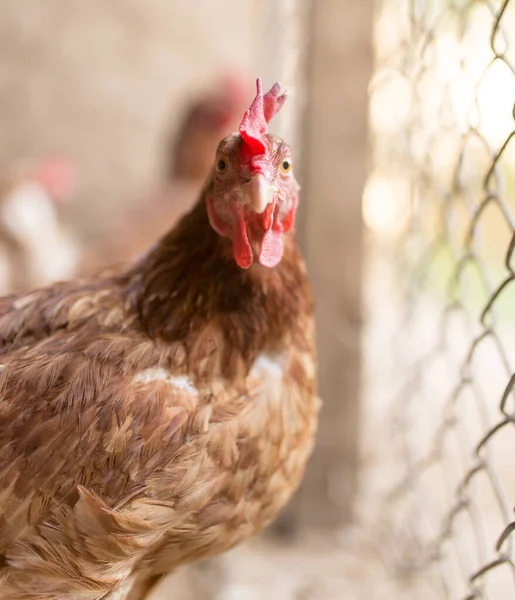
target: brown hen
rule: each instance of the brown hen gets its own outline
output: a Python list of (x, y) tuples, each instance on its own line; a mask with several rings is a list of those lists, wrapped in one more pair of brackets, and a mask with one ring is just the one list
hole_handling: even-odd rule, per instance
[(209, 173), (212, 167), (212, 156), (221, 138), (237, 130), (242, 112), (246, 107), (248, 90), (246, 80), (240, 75), (235, 72), (228, 73), (220, 79), (216, 89), (205, 91), (188, 106), (178, 129), (168, 142), (165, 152), (165, 175), (168, 180), (173, 181), (179, 179), (194, 182), (203, 181)]
[(84, 252), (81, 271), (87, 273), (110, 264), (136, 258), (161, 234), (187, 210), (191, 208), (212, 168), (213, 155), (221, 138), (237, 130), (245, 104), (247, 88), (243, 78), (234, 72), (221, 78), (217, 89), (204, 92), (190, 103), (177, 131), (166, 142), (164, 161), (165, 180), (132, 206), (123, 211), (103, 232), (99, 232), (90, 250)]
[(312, 448), (318, 411), (312, 301), (305, 269), (293, 233), (298, 187), (292, 174), (290, 150), (284, 142), (266, 132), (268, 122), (284, 101), (276, 86), (263, 97), (258, 79), (258, 94), (241, 123), (240, 132), (220, 142), (214, 170), (196, 206), (134, 266), (0, 300), (0, 600), (143, 600), (162, 577), (180, 565), (224, 551), (268, 524), (297, 488)]

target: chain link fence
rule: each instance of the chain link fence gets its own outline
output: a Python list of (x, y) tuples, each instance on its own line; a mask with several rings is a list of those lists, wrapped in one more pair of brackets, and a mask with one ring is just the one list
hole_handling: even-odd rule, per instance
[[(515, 477), (515, 139), (513, 108), (515, 97), (515, 0), (385, 0), (376, 7), (376, 74), (372, 82), (370, 116), (373, 133), (373, 169), (364, 198), (364, 220), (374, 233), (369, 271), (372, 338), (371, 366), (378, 381), (372, 392), (374, 414), (381, 416), (381, 427), (373, 438), (384, 457), (374, 479), (381, 499), (378, 517), (383, 555), (398, 574), (431, 580), (436, 597), (457, 599), (506, 598), (515, 593), (514, 533)], [(389, 339), (388, 353), (378, 351), (376, 341)]]

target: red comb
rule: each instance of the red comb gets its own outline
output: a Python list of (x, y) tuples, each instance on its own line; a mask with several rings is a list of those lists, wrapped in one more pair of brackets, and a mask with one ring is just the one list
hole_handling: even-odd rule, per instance
[(234, 70), (226, 71), (220, 78), (217, 88), (222, 91), (223, 96), (230, 102), (235, 105), (240, 105), (246, 102), (247, 95), (249, 91), (248, 81), (239, 73)]
[(65, 157), (55, 156), (43, 160), (38, 166), (33, 176), (35, 180), (39, 182), (56, 201), (60, 201), (65, 200), (68, 195), (71, 194), (75, 184), (76, 173), (74, 164)]
[(251, 105), (244, 114), (240, 127), (240, 133), (251, 155), (265, 154), (267, 148), (262, 137), (268, 130), (268, 124), (275, 114), (280, 110), (286, 99), (286, 93), (279, 95), (280, 87), (280, 83), (275, 83), (271, 89), (263, 97), (262, 83), (259, 77), (256, 82), (257, 93)]

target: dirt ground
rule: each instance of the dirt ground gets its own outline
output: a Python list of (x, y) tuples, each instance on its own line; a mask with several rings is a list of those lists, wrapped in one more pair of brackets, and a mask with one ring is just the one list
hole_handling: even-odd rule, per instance
[(316, 534), (307, 535), (292, 544), (277, 543), (263, 536), (232, 551), (219, 559), (186, 569), (165, 581), (155, 594), (152, 600), (384, 600), (432, 600), (436, 597), (430, 588), (421, 584), (416, 586), (396, 581), (385, 565), (375, 547), (374, 540), (356, 527), (335, 536)]

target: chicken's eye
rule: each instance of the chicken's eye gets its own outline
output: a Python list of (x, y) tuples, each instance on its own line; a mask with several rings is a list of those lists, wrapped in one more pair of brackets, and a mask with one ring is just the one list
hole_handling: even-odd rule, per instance
[(281, 164), (281, 169), (284, 173), (288, 173), (291, 171), (292, 167), (292, 163), (290, 160), (286, 159), (284, 159)]
[(219, 159), (217, 163), (216, 168), (219, 173), (222, 173), (226, 171), (227, 169), (227, 161), (224, 159)]

